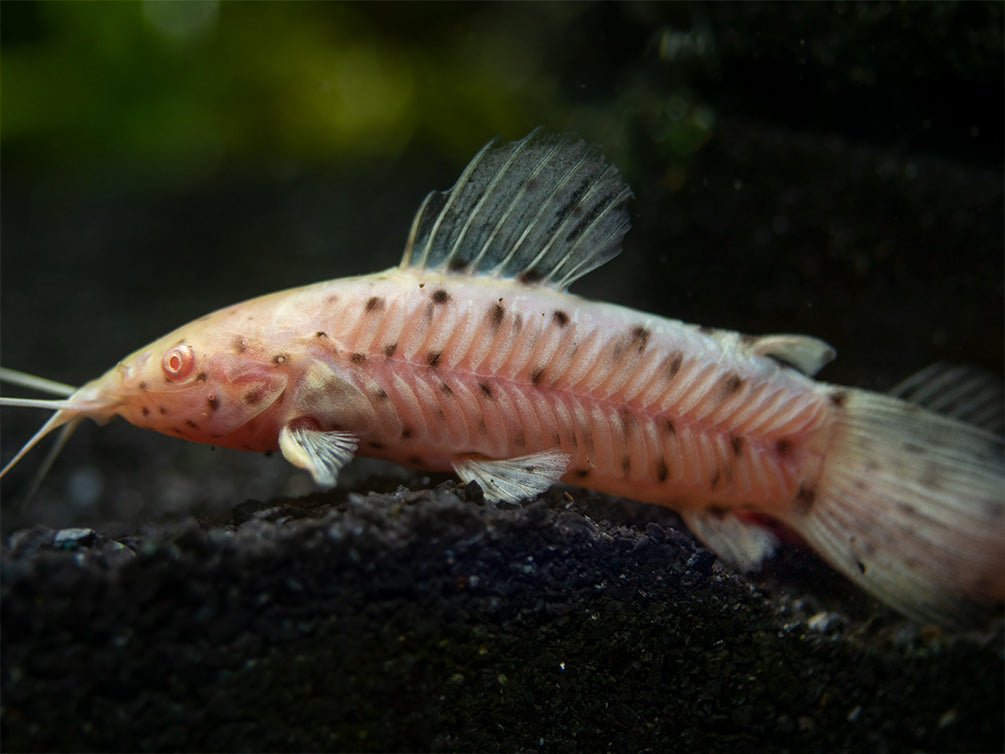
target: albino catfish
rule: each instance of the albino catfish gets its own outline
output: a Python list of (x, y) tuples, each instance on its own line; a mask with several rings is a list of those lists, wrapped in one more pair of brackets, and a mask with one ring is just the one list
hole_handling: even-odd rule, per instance
[(752, 570), (773, 552), (779, 528), (795, 532), (842, 574), (880, 599), (916, 619), (960, 624), (978, 604), (1005, 600), (1005, 464), (1000, 433), (985, 428), (1001, 421), (1001, 386), (965, 369), (934, 368), (902, 386), (899, 398), (814, 381), (811, 377), (835, 355), (831, 346), (801, 335), (750, 336), (696, 326), (568, 294), (568, 285), (618, 254), (629, 223), (630, 189), (596, 149), (571, 137), (534, 134), (520, 141), (482, 148), (450, 191), (430, 193), (416, 215), (400, 266), (387, 271), (296, 288), (239, 303), (193, 321), (126, 357), (105, 375), (77, 389), (4, 369), (4, 380), (66, 396), (60, 400), (0, 399), (0, 404), (50, 407), (56, 413), (7, 465), (4, 473), (47, 433), (66, 424), (57, 449), (83, 417), (103, 422), (117, 414), (136, 425), (190, 440), (252, 451), (278, 450), (322, 486), (335, 485), (339, 471), (357, 452), (429, 470), (453, 470), (465, 482), (476, 480), (491, 499), (514, 501), (534, 496), (560, 481), (679, 510), (697, 536), (729, 562)]

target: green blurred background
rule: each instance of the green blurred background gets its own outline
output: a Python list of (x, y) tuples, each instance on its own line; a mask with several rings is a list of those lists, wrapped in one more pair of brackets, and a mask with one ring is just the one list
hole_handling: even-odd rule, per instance
[[(832, 342), (841, 356), (823, 377), (880, 389), (938, 358), (974, 362), (1001, 371), (1003, 336), (1003, 5), (999, 3), (448, 3), (4, 2), (0, 7), (0, 296), (0, 363), (77, 384), (93, 377), (142, 344), (207, 311), (272, 290), (395, 265), (413, 214), (427, 191), (447, 188), (477, 149), (492, 137), (519, 138), (534, 128), (576, 132), (602, 146), (634, 187), (633, 220), (624, 255), (576, 285), (575, 291), (677, 318), (749, 332), (807, 332)], [(59, 474), (94, 474), (118, 516), (272, 492), (219, 481), (228, 456), (116, 425), (76, 436), (47, 483), (54, 512), (74, 487)], [(38, 412), (4, 410), (3, 458), (8, 458), (42, 420)], [(176, 492), (146, 465), (178, 471), (189, 461), (199, 470)], [(236, 475), (248, 479), (282, 465), (252, 456)], [(34, 461), (7, 478), (5, 489), (20, 489)], [(116, 467), (136, 477), (116, 483)]]
[(880, 4), (563, 4), (239, 2), (145, 0), (133, 3), (5, 2), (2, 9), (3, 139), (5, 165), (57, 171), (123, 170), (185, 183), (236, 165), (283, 159), (295, 165), (391, 160), (414, 146), (468, 153), (492, 134), (517, 137), (538, 124), (573, 128), (617, 146), (641, 129), (663, 157), (685, 160), (714, 128), (717, 111), (742, 112), (912, 147), (937, 145), (967, 157), (1001, 156), (1000, 66), (1002, 9), (998, 3)]

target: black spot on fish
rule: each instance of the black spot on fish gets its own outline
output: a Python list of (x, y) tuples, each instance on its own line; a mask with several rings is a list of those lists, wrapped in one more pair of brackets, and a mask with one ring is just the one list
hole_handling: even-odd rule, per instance
[(657, 462), (657, 475), (658, 481), (662, 482), (666, 480), (668, 475), (668, 468), (665, 459), (662, 457), (660, 457)]
[(590, 473), (590, 469), (577, 469), (573, 471), (574, 476), (580, 479), (587, 477)]
[(491, 399), (493, 396), (492, 391), (489, 385), (480, 381), (479, 386), (481, 391), (487, 398)]
[(516, 276), (516, 280), (521, 283), (530, 285), (535, 283), (542, 279), (543, 275), (537, 268), (531, 268), (520, 273)]
[(815, 490), (801, 483), (793, 502), (802, 513), (807, 513), (812, 506), (815, 498)]
[(676, 429), (674, 423), (669, 419), (664, 419), (664, 430), (668, 435), (672, 436), (676, 436)]
[(729, 509), (723, 506), (714, 504), (709, 506), (704, 510), (708, 513), (719, 518), (723, 518), (730, 513)]
[(786, 438), (781, 438), (776, 442), (775, 447), (777, 455), (781, 458), (786, 458), (792, 453), (792, 443)]
[(710, 335), (715, 333), (716, 329), (712, 327), (703, 325), (698, 327), (699, 332), (705, 335)]
[(195, 381), (205, 383), (205, 382), (208, 376), (206, 372), (201, 372), (196, 376)]
[(488, 433), (487, 427), (483, 417), (479, 417), (477, 423), (478, 429), (481, 434), (487, 435)]
[(141, 381), (138, 386), (141, 391), (147, 391), (148, 389), (147, 383), (145, 381)]
[(621, 458), (621, 469), (623, 476), (628, 477), (631, 471), (631, 459), (630, 455), (626, 454)]
[(626, 347), (626, 343), (622, 340), (617, 340), (614, 344), (611, 355), (611, 359), (612, 363), (616, 363), (620, 361)]
[(249, 405), (256, 405), (262, 400), (263, 396), (261, 390), (253, 389), (245, 393), (242, 400)]
[(733, 395), (740, 390), (743, 384), (743, 380), (737, 373), (731, 372), (720, 379), (717, 388), (717, 400), (723, 401)]
[(740, 457), (743, 453), (744, 445), (745, 442), (743, 437), (732, 435), (730, 437), (730, 442), (733, 452), (736, 457)]
[(369, 441), (368, 444), (372, 449), (381, 450), (386, 448), (385, 444), (378, 441)]
[(145, 417), (150, 415), (150, 411), (148, 407), (144, 406), (142, 408), (142, 412)]
[(531, 375), (532, 384), (537, 385), (541, 381), (544, 371), (544, 367), (538, 367)]
[(365, 354), (357, 352), (353, 352), (350, 356), (350, 361), (353, 363), (360, 363), (364, 362), (368, 359)]
[(861, 562), (862, 561), (856, 560), (856, 564), (861, 574), (865, 574), (866, 572), (866, 565)]
[(385, 390), (381, 388), (377, 388), (373, 393), (375, 398), (379, 401), (383, 401), (388, 399), (388, 395)]
[(315, 337), (319, 339), (325, 339), (327, 338), (327, 334), (323, 331), (318, 331), (315, 333)]
[[(902, 501), (896, 502), (896, 508), (908, 518), (913, 518), (918, 516), (918, 510), (910, 504)], [(802, 488), (800, 488), (800, 493), (802, 493)]]
[(287, 354), (279, 354), (274, 356), (272, 360), (274, 364), (279, 365), (286, 363), (290, 358)]
[(442, 353), (441, 351), (430, 351), (427, 355), (427, 364), (431, 367), (436, 367), (440, 360)]
[(441, 390), (448, 395), (453, 395), (454, 391), (450, 389), (450, 386), (446, 382), (440, 381), (440, 390)]
[(638, 352), (642, 353), (646, 347), (651, 334), (650, 330), (642, 326), (636, 326), (631, 331), (631, 341), (636, 344)]
[(383, 298), (375, 296), (371, 296), (367, 301), (365, 305), (365, 312), (371, 312), (376, 311), (384, 308), (385, 302)]
[(449, 301), (450, 297), (448, 293), (445, 289), (438, 289), (432, 293), (431, 296), (432, 301), (436, 304), (443, 304)]
[(448, 269), (450, 272), (459, 273), (467, 270), (469, 266), (469, 262), (459, 257), (452, 258), (448, 265)]
[(209, 396), (207, 399), (207, 405), (210, 411), (216, 411), (219, 407), (220, 403), (219, 399), (214, 396)]
[(832, 404), (837, 407), (842, 407), (845, 405), (848, 395), (847, 391), (842, 390), (838, 390), (831, 393), (829, 397)]
[(411, 439), (414, 435), (414, 431), (411, 426), (407, 425), (403, 425), (401, 432), (401, 439)]
[(383, 352), (387, 358), (393, 356), (396, 351), (397, 347), (397, 343), (393, 343), (383, 346)]
[(670, 356), (665, 373), (665, 378), (667, 382), (671, 382), (677, 375), (682, 365), (683, 359), (683, 355), (681, 352), (677, 351)]
[(500, 325), (502, 324), (503, 319), (506, 315), (506, 311), (501, 304), (493, 304), (491, 309), (489, 309), (488, 316), (489, 324), (491, 325), (493, 330), (498, 330)]
[(552, 314), (553, 321), (559, 326), (563, 328), (567, 326), (569, 321), (569, 316), (565, 311), (561, 310), (554, 310)]
[(190, 419), (186, 419), (185, 422), (186, 426), (187, 426), (194, 429), (198, 428), (198, 425), (194, 421)]
[(711, 488), (715, 489), (719, 483), (721, 478), (720, 470), (717, 467), (713, 472), (710, 478), (710, 484)]
[(166, 415), (167, 411), (163, 406), (159, 406), (159, 413), (162, 415)]

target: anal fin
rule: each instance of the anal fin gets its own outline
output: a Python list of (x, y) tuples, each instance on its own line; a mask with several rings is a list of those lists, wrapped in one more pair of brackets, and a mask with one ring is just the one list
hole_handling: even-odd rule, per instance
[(476, 481), (481, 486), (486, 498), (495, 501), (515, 502), (536, 496), (558, 482), (568, 467), (570, 460), (568, 455), (556, 449), (507, 459), (494, 459), (467, 457), (456, 460), (453, 465), (455, 472), (465, 483)]
[(773, 554), (778, 544), (778, 539), (772, 531), (753, 521), (745, 521), (735, 514), (729, 512), (724, 513), (705, 511), (683, 512), (681, 516), (693, 534), (730, 565), (745, 572), (759, 571), (763, 562)]

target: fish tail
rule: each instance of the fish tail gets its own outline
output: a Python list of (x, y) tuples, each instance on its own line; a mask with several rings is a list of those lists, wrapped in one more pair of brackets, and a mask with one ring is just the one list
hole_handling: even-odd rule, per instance
[(949, 625), (967, 625), (983, 612), (979, 605), (1005, 601), (1005, 462), (1002, 438), (989, 431), (895, 398), (863, 391), (849, 390), (835, 393), (836, 426), (833, 441), (812, 494), (805, 494), (784, 520), (835, 568), (870, 593), (915, 619)]

